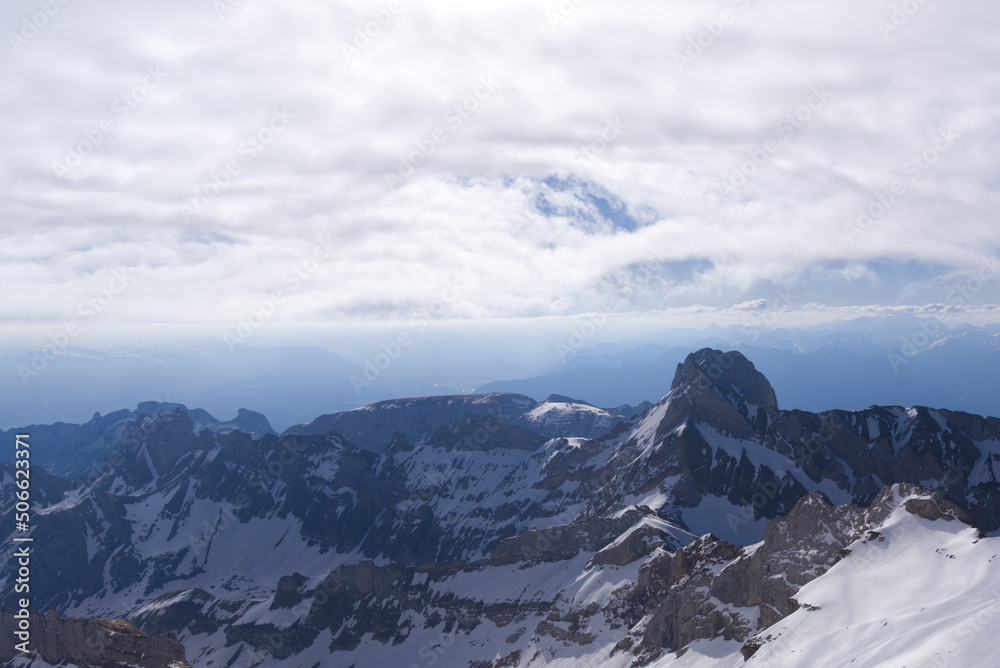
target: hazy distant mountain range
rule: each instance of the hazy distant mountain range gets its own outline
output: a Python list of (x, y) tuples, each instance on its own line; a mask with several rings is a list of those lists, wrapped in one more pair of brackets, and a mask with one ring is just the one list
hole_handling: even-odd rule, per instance
[(517, 342), (464, 342), (449, 337), (446, 345), (414, 346), (383, 370), (368, 368), (376, 357), (356, 363), (317, 347), (258, 348), (238, 345), (232, 353), (223, 346), (181, 350), (129, 349), (106, 351), (67, 349), (49, 361), (34, 351), (0, 358), (0, 428), (59, 422), (86, 423), (97, 410), (107, 414), (146, 400), (197, 406), (225, 419), (243, 408), (264, 414), (278, 432), (316, 417), (399, 397), (498, 392), (523, 394), (539, 402), (556, 393), (607, 408), (656, 400), (689, 350), (705, 346), (741, 350), (771, 379), (787, 407), (814, 411), (828, 408), (859, 409), (875, 404), (940, 405), (983, 414), (1000, 415), (1000, 396), (993, 389), (1000, 370), (1000, 329), (963, 325), (952, 328), (934, 320), (899, 315), (892, 318), (864, 318), (820, 328), (754, 331), (752, 337), (740, 327), (663, 335), (676, 343), (598, 344), (560, 360), (549, 346), (548, 351), (557, 364), (541, 364), (527, 374), (508, 363), (517, 353)]
[[(817, 411), (832, 407), (855, 410), (882, 403), (940, 405), (990, 415), (1000, 415), (1000, 393), (995, 391), (995, 380), (1000, 374), (1000, 337), (989, 329), (964, 326), (951, 330), (943, 329), (919, 348), (913, 344), (925, 342), (920, 318), (896, 318), (888, 322), (863, 319), (852, 324), (862, 332), (775, 330), (752, 345), (740, 345), (736, 348), (752, 359), (757, 367), (768, 377), (789, 408)], [(595, 404), (637, 403), (656, 396), (663, 381), (690, 351), (690, 347), (647, 344), (638, 347), (598, 346), (582, 352), (560, 368), (539, 376), (517, 380), (492, 381), (477, 388), (481, 392), (516, 392), (539, 398), (555, 392), (582, 397)], [(724, 335), (702, 339), (702, 344), (731, 350), (733, 339)]]

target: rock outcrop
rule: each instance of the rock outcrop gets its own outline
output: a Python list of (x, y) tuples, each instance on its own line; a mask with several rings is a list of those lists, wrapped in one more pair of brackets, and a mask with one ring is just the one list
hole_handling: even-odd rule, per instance
[(896, 510), (933, 520), (960, 520), (963, 511), (934, 493), (903, 483), (883, 489), (869, 509), (852, 505), (834, 506), (823, 494), (814, 492), (803, 497), (789, 515), (769, 522), (763, 543), (742, 549), (709, 534), (673, 552), (661, 550), (643, 563), (636, 586), (629, 591), (622, 608), (633, 631), (622, 646), (634, 647), (638, 657), (657, 657), (664, 651), (678, 651), (695, 640), (720, 637), (743, 642), (800, 608), (794, 594), (802, 587), (825, 573), (850, 552), (846, 548), (857, 541), (885, 540), (877, 529)]
[(71, 664), (93, 668), (191, 668), (187, 662), (185, 650), (172, 633), (149, 637), (124, 619), (79, 618), (65, 617), (54, 609), (44, 613), (30, 612), (31, 636), (28, 647), (30, 654), (24, 655), (16, 649), (12, 640), (17, 621), (9, 608), (0, 608), (0, 661), (7, 662), (19, 656), (26, 656), (53, 666)]
[(337, 432), (359, 447), (382, 453), (397, 432), (404, 435), (411, 444), (428, 437), (445, 425), (462, 420), (467, 415), (483, 418), (495, 415), (505, 424), (509, 424), (526, 411), (536, 406), (537, 402), (526, 396), (514, 394), (467, 395), (437, 396), (384, 401), (348, 411), (318, 417), (310, 423), (293, 426), (284, 431), (282, 435), (313, 435)]
[(179, 411), (190, 418), (192, 431), (199, 432), (203, 429), (218, 433), (226, 433), (237, 430), (245, 432), (256, 438), (275, 433), (264, 415), (240, 408), (236, 419), (222, 422), (201, 408), (190, 409), (182, 404), (166, 402), (147, 401), (139, 403), (135, 410), (121, 410), (103, 415), (97, 413), (85, 424), (57, 423), (50, 425), (31, 425), (0, 432), (0, 438), (13, 440), (14, 434), (29, 433), (33, 444), (33, 463), (40, 465), (52, 474), (70, 479), (97, 474), (102, 459), (117, 452), (122, 439), (134, 440), (135, 434), (127, 434), (125, 429), (133, 429), (142, 422), (144, 416), (154, 417)]

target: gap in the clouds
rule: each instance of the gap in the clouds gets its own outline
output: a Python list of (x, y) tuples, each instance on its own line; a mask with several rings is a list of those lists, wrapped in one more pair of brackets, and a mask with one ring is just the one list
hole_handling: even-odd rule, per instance
[(218, 244), (232, 245), (236, 244), (236, 240), (231, 236), (203, 230), (185, 229), (180, 233), (180, 243), (194, 243), (207, 245)]
[[(566, 217), (578, 226), (588, 231), (592, 231), (594, 226), (603, 227), (602, 223), (609, 223), (612, 230), (636, 231), (643, 224), (630, 214), (628, 206), (619, 198), (600, 186), (574, 177), (549, 176), (538, 184), (543, 187), (536, 197), (535, 205), (539, 212), (548, 217)], [(556, 200), (555, 193), (564, 193), (572, 196), (572, 205)]]
[[(505, 175), (498, 179), (500, 188), (507, 190), (518, 190), (528, 195), (536, 211), (547, 218), (564, 218), (572, 226), (593, 235), (634, 232), (659, 220), (661, 216), (649, 206), (631, 206), (618, 196), (603, 186), (580, 178), (574, 175), (551, 175), (544, 178)], [(483, 183), (483, 179), (471, 178), (456, 179), (463, 188)]]

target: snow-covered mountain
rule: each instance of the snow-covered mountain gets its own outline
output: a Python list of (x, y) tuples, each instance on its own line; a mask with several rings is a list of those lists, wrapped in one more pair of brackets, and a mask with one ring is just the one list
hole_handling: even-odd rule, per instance
[(604, 435), (626, 416), (608, 410), (595, 407), (586, 402), (558, 395), (550, 395), (547, 399), (522, 415), (516, 422), (522, 426), (551, 437), (572, 436), (592, 438)]
[(624, 405), (615, 410), (599, 409), (585, 402), (555, 395), (540, 403), (524, 395), (505, 393), (480, 394), (421, 397), (384, 401), (343, 412), (319, 416), (311, 422), (290, 427), (282, 435), (304, 435), (337, 432), (359, 447), (380, 453), (400, 434), (411, 444), (427, 440), (441, 427), (469, 416), (480, 418), (495, 416), (505, 423), (525, 427), (548, 437), (575, 437), (592, 438), (604, 435), (625, 416), (637, 413), (633, 407)]
[(195, 432), (205, 429), (218, 433), (227, 433), (237, 430), (244, 431), (256, 437), (275, 433), (265, 416), (243, 408), (239, 409), (236, 419), (221, 421), (202, 409), (188, 409), (184, 404), (148, 401), (140, 403), (135, 410), (122, 410), (102, 415), (96, 412), (86, 424), (58, 423), (50, 425), (33, 425), (15, 428), (0, 433), (0, 438), (8, 442), (13, 441), (15, 434), (31, 433), (36, 448), (33, 461), (55, 475), (72, 478), (90, 473), (103, 458), (115, 453), (123, 440), (134, 440), (136, 435), (128, 432), (130, 425), (134, 426), (138, 418), (143, 415), (153, 416), (179, 409), (191, 416)]
[[(742, 355), (703, 349), (677, 367), (669, 394), (641, 415), (622, 418), (601, 438), (545, 437), (520, 423), (526, 413), (561, 415), (559, 405), (585, 406), (558, 398), (504, 415), (460, 409), (448, 420), (413, 440), (397, 427), (401, 412), (391, 407), (384, 453), (360, 449), (343, 433), (263, 435), (195, 431), (192, 416), (181, 410), (136, 419), (137, 442), (124, 443), (97, 477), (74, 485), (56, 478), (41, 479), (35, 523), (34, 601), (74, 617), (126, 618), (146, 634), (177, 633), (193, 666), (594, 666), (838, 666), (919, 665), (914, 657), (934, 657), (932, 665), (992, 666), (988, 637), (999, 628), (1000, 580), (991, 564), (1000, 548), (992, 534), (1000, 527), (1000, 420), (927, 408), (877, 407), (855, 412), (781, 411), (769, 382)], [(3, 464), (3, 512), (13, 506), (11, 467)]]

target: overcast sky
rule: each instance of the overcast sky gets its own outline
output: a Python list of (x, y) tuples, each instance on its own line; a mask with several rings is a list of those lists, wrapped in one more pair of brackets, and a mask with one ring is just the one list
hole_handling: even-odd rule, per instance
[(164, 3), (93, 0), (7, 1), (0, 10), (4, 38), (0, 58), (0, 250), (1, 318), (10, 325), (52, 329), (71, 321), (120, 328), (180, 323), (222, 333), (258, 308), (272, 312), (262, 327), (433, 317), (468, 319), (549, 317), (601, 311), (734, 312), (772, 305), (799, 311), (953, 304), (956, 308), (1000, 302), (998, 210), (1000, 175), (1000, 6), (993, 0), (893, 4), (887, 0), (707, 2), (290, 2), (186, 0)]

